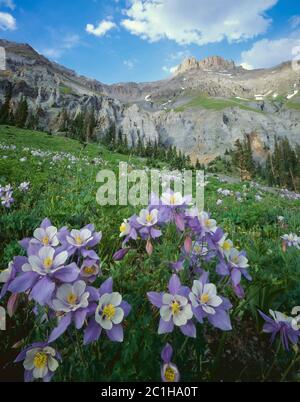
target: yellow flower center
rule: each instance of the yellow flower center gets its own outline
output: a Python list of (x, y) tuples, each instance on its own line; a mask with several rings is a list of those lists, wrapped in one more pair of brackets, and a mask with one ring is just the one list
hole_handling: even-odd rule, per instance
[(34, 367), (38, 369), (41, 369), (45, 367), (47, 363), (48, 358), (46, 353), (40, 352), (39, 352), (35, 355), (34, 359), (33, 364), (34, 362)]
[(205, 222), (205, 226), (207, 227), (211, 227), (213, 223), (214, 222), (210, 219), (207, 219)]
[(83, 243), (83, 242), (80, 236), (78, 234), (75, 238), (75, 241), (77, 245), (82, 245)]
[(234, 256), (233, 259), (234, 264), (238, 264), (239, 260), (238, 256)]
[(173, 301), (172, 306), (171, 304), (172, 313), (174, 314), (178, 314), (176, 313), (180, 312), (180, 303), (176, 301)]
[(50, 257), (48, 257), (44, 259), (43, 263), (45, 268), (48, 269), (52, 266), (53, 262), (53, 259)]
[(170, 204), (174, 205), (176, 201), (176, 200), (174, 195), (171, 195), (170, 198)]
[(88, 275), (94, 274), (96, 271), (96, 267), (94, 266), (88, 266), (90, 267), (85, 267), (84, 269), (84, 273)]
[(200, 254), (202, 249), (200, 245), (195, 245), (194, 247), (194, 251), (196, 254)]
[(167, 382), (174, 382), (176, 377), (176, 373), (174, 369), (172, 369), (169, 365), (165, 371), (165, 374), (164, 375)]
[(49, 245), (49, 237), (47, 236), (45, 236), (42, 240), (43, 245), (45, 246)]
[(110, 304), (106, 306), (105, 306), (103, 310), (103, 315), (107, 320), (111, 320), (115, 315), (116, 309), (114, 308), (116, 307), (111, 304)]
[(223, 245), (223, 249), (226, 251), (230, 251), (232, 247), (231, 243), (227, 240), (225, 240)]
[(146, 221), (149, 223), (153, 222), (152, 221), (152, 217), (149, 213), (146, 217)]
[(123, 233), (126, 231), (126, 224), (124, 223), (122, 223), (120, 227), (120, 232)]
[(73, 294), (75, 293), (70, 293), (67, 297), (67, 302), (71, 305), (75, 305), (77, 301), (77, 295)]
[(209, 295), (205, 293), (206, 294), (202, 294), (200, 300), (202, 304), (206, 304), (209, 300)]

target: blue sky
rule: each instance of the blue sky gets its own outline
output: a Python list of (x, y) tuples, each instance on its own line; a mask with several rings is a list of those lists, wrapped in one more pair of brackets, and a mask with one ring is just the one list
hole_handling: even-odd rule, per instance
[(219, 55), (242, 64), (248, 68), (270, 67), (284, 61), (292, 59), (292, 51), (300, 45), (300, 12), (299, 1), (289, 0), (112, 0), (0, 0), (0, 37), (10, 40), (28, 43), (45, 56), (75, 70), (79, 73), (106, 83), (129, 81), (151, 81), (169, 77), (175, 66), (188, 56), (195, 56), (198, 60), (210, 55)]

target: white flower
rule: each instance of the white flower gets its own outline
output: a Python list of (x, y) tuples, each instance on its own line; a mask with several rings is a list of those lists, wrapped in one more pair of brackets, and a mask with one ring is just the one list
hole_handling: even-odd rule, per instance
[(291, 322), (291, 325), (294, 330), (297, 331), (300, 329), (300, 306), (297, 306), (293, 308), (291, 314), (296, 317), (293, 318)]
[(10, 262), (8, 268), (0, 272), (0, 283), (6, 283), (9, 279), (11, 275), (13, 264), (13, 262)]
[(287, 315), (277, 311), (274, 311), (270, 309), (269, 312), (271, 316), (272, 316), (276, 323), (284, 322), (289, 323), (293, 322), (292, 321), (292, 317), (287, 316)]
[(223, 200), (219, 199), (218, 199), (216, 203), (217, 206), (219, 206), (223, 204)]
[(44, 378), (49, 372), (55, 372), (57, 369), (59, 364), (55, 357), (57, 352), (51, 347), (47, 346), (43, 348), (35, 348), (31, 349), (26, 352), (26, 357), (23, 363), (25, 370), (32, 371), (33, 377), (36, 379)]
[(193, 244), (192, 249), (192, 253), (199, 256), (203, 256), (207, 255), (209, 250), (208, 251), (207, 243), (204, 243), (199, 241), (195, 241)]
[(76, 281), (73, 285), (69, 284), (64, 284), (57, 289), (56, 295), (56, 299), (53, 300), (53, 307), (55, 311), (68, 313), (69, 312), (78, 310), (80, 308), (84, 308), (88, 307), (88, 302), (89, 292), (85, 292), (86, 288), (86, 283), (83, 281)]
[(146, 209), (142, 209), (137, 220), (137, 221), (140, 225), (149, 227), (154, 225), (157, 223), (158, 219), (158, 211), (157, 209), (153, 209), (150, 213), (150, 211)]
[(161, 200), (163, 204), (163, 205), (174, 206), (180, 206), (184, 204), (185, 200), (181, 193), (178, 192), (174, 193), (166, 192), (162, 194)]
[(23, 192), (27, 192), (29, 190), (30, 182), (24, 182), (20, 184), (18, 188), (19, 190)]
[(131, 230), (131, 226), (126, 218), (121, 225), (120, 228), (120, 237), (124, 237), (128, 235), (129, 235), (129, 234)]
[(208, 314), (215, 315), (215, 308), (221, 305), (223, 301), (217, 294), (217, 290), (215, 284), (206, 284), (203, 286), (202, 282), (195, 280), (193, 284), (192, 291), (189, 295), (192, 304), (194, 308), (201, 306), (204, 311)]
[(50, 226), (45, 229), (41, 228), (38, 228), (35, 230), (33, 235), (36, 240), (45, 246), (51, 246), (56, 247), (59, 243), (59, 241), (57, 237), (57, 228), (53, 226)]
[(278, 216), (277, 219), (281, 224), (285, 219), (285, 217), (283, 216)]
[(9, 184), (7, 185), (6, 186), (2, 188), (3, 192), (10, 193), (13, 191), (13, 187)]
[(248, 263), (248, 259), (236, 249), (234, 248), (232, 248), (228, 256), (228, 260), (234, 268), (235, 267), (244, 269), (249, 267)]
[(263, 198), (258, 194), (255, 196), (255, 200), (258, 202), (261, 202)]
[(25, 272), (32, 271), (36, 272), (40, 275), (44, 276), (57, 271), (61, 269), (67, 260), (68, 258), (68, 252), (64, 251), (60, 253), (54, 258), (55, 253), (55, 249), (51, 247), (47, 246), (48, 247), (43, 247), (38, 251), (38, 256), (34, 255), (28, 257), (28, 262), (22, 266), (22, 271)]
[(179, 295), (172, 295), (167, 293), (163, 295), (162, 303), (164, 303), (160, 309), (160, 315), (163, 321), (170, 322), (171, 318), (176, 326), (183, 326), (187, 324), (188, 320), (192, 319), (193, 313), (190, 305), (187, 298), (183, 296)]
[(226, 255), (228, 257), (232, 248), (233, 248), (233, 242), (229, 239), (227, 239), (228, 234), (226, 233), (219, 241), (218, 243), (219, 249), (222, 255)]
[(216, 220), (212, 219), (210, 219), (209, 215), (205, 212), (203, 211), (198, 215), (199, 221), (204, 231), (207, 232), (214, 233), (217, 229), (217, 224)]
[(286, 242), (287, 246), (292, 247), (296, 247), (300, 249), (300, 236), (299, 238), (296, 234), (290, 233), (291, 234), (286, 234), (281, 237), (285, 242)]
[(70, 236), (68, 236), (66, 237), (68, 242), (72, 245), (78, 247), (84, 246), (92, 237), (92, 233), (89, 229), (75, 230), (75, 229), (71, 231)]
[(95, 313), (95, 320), (103, 329), (108, 330), (112, 330), (113, 326), (121, 323), (124, 317), (124, 312), (120, 305), (122, 301), (122, 296), (118, 292), (114, 292), (110, 294), (105, 294), (101, 296), (98, 306)]
[(84, 278), (88, 278), (96, 276), (98, 276), (99, 272), (100, 272), (100, 268), (97, 262), (95, 261), (93, 261), (89, 263), (86, 263), (86, 265), (82, 266), (80, 273), (80, 275)]

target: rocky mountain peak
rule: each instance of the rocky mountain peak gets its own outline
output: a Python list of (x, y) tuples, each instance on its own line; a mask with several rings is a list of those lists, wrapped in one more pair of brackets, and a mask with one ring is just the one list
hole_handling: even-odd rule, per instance
[(201, 70), (224, 71), (230, 71), (236, 69), (234, 61), (230, 60), (226, 60), (219, 56), (211, 56), (199, 61), (194, 57), (187, 58), (179, 65), (175, 73), (176, 75), (181, 74), (187, 71), (196, 69)]

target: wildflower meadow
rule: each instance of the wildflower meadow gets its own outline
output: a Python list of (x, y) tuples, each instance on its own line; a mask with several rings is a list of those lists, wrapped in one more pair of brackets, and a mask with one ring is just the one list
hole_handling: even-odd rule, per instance
[[(290, 381), (299, 379), (300, 355), (298, 344), (300, 333), (300, 195), (283, 189), (269, 189), (252, 182), (231, 182), (212, 174), (205, 176), (204, 211), (196, 208), (191, 195), (165, 187), (162, 178), (162, 194), (151, 194), (147, 204), (140, 207), (114, 205), (101, 206), (95, 201), (99, 185), (95, 179), (101, 168), (118, 173), (119, 163), (126, 161), (131, 169), (148, 169), (146, 159), (114, 153), (99, 145), (85, 144), (67, 138), (6, 126), (0, 126), (0, 305), (5, 309), (5, 324), (0, 339), (0, 377), (28, 381), (143, 381), (182, 382), (195, 381)], [(168, 169), (167, 162), (161, 162), (161, 169)]]

